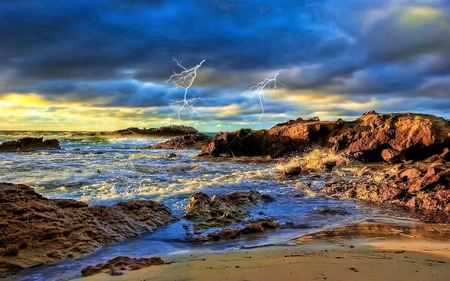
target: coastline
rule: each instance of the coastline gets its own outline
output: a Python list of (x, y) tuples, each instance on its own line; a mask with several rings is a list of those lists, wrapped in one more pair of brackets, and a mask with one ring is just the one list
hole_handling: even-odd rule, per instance
[(79, 281), (128, 280), (258, 280), (406, 280), (446, 280), (450, 274), (450, 240), (437, 240), (420, 237), (361, 237), (348, 239), (342, 236), (340, 242), (318, 239), (293, 246), (272, 246), (249, 249), (242, 249), (223, 252), (195, 252), (162, 256), (168, 264), (150, 267), (139, 270), (126, 272), (122, 275), (113, 277), (105, 273), (79, 279)]

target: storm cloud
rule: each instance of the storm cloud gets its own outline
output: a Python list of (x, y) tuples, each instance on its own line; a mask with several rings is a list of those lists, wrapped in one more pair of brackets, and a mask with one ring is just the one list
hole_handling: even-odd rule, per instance
[[(240, 1), (224, 0), (196, 1), (156, 0), (152, 1), (88, 0), (59, 1), (53, 0), (0, 1), (0, 100), (9, 96), (37, 94), (50, 103), (69, 105), (73, 103), (102, 108), (156, 108), (136, 117), (143, 118), (174, 118), (174, 113), (170, 104), (180, 98), (180, 93), (165, 82), (176, 67), (171, 58), (175, 57), (188, 67), (206, 59), (190, 92), (191, 96), (200, 97), (197, 106), (203, 110), (204, 126), (216, 126), (217, 122), (238, 120), (252, 125), (258, 114), (258, 101), (249, 99), (245, 92), (251, 85), (277, 73), (284, 92), (282, 96), (268, 95), (266, 121), (268, 125), (289, 118), (312, 116), (353, 118), (367, 110), (392, 111), (418, 111), (435, 114), (450, 118), (448, 108), (450, 97), (450, 20), (448, 0), (425, 1), (387, 0), (370, 1), (342, 0), (270, 0), (266, 1), (246, 0)], [(338, 97), (343, 101), (326, 105), (326, 99), (316, 99), (311, 96)], [(220, 114), (220, 109), (235, 107), (226, 118)]]

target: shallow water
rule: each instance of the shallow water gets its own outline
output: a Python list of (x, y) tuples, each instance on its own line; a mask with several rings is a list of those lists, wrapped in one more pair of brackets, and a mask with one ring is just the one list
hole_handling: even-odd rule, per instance
[(403, 212), (391, 211), (349, 200), (336, 200), (320, 197), (303, 196), (302, 192), (295, 187), (298, 181), (311, 182), (311, 190), (316, 190), (323, 184), (330, 179), (330, 175), (319, 174), (306, 176), (295, 181), (281, 183), (272, 180), (274, 173), (274, 163), (248, 163), (204, 160), (196, 158), (198, 151), (192, 150), (175, 151), (178, 157), (172, 158), (167, 157), (171, 150), (149, 150), (141, 148), (164, 140), (160, 139), (116, 139), (110, 140), (71, 138), (69, 133), (10, 133), (0, 132), (0, 142), (29, 135), (60, 138), (62, 150), (24, 153), (0, 153), (0, 182), (9, 182), (31, 185), (38, 192), (49, 198), (68, 198), (81, 200), (90, 204), (110, 205), (124, 200), (145, 198), (156, 200), (170, 207), (176, 215), (182, 216), (190, 195), (196, 191), (202, 191), (210, 195), (228, 193), (234, 191), (255, 190), (276, 197), (276, 202), (260, 204), (252, 209), (250, 219), (255, 219), (264, 216), (275, 217), (282, 226), (280, 229), (234, 241), (195, 244), (186, 237), (185, 227), (190, 223), (182, 220), (157, 231), (102, 248), (91, 254), (80, 258), (68, 260), (52, 265), (26, 270), (20, 273), (14, 280), (66, 280), (80, 276), (80, 269), (88, 264), (103, 262), (110, 258), (120, 255), (137, 256), (149, 256), (195, 250), (223, 250), (236, 248), (288, 243), (295, 237), (327, 227), (340, 226), (360, 220), (374, 220), (404, 223), (413, 222)]

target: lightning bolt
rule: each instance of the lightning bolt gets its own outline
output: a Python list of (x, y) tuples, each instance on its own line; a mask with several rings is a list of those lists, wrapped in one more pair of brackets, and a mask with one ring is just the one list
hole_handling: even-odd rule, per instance
[(173, 60), (182, 71), (178, 73), (174, 70), (172, 75), (170, 77), (165, 83), (172, 83), (177, 90), (179, 88), (184, 89), (184, 96), (183, 100), (176, 100), (171, 103), (172, 105), (177, 104), (181, 104), (181, 105), (178, 111), (178, 117), (181, 121), (181, 112), (185, 109), (189, 109), (191, 112), (191, 116), (195, 114), (199, 117), (201, 117), (195, 108), (195, 104), (198, 98), (194, 98), (188, 99), (188, 92), (194, 82), (197, 75), (197, 71), (202, 65), (206, 60), (203, 60), (198, 64), (194, 67), (189, 69), (185, 68), (175, 57)]
[(258, 119), (258, 123), (260, 123), (263, 116), (265, 112), (264, 103), (265, 105), (265, 99), (266, 89), (278, 89), (278, 85), (281, 84), (277, 79), (279, 73), (276, 73), (273, 78), (266, 78), (262, 81), (256, 84), (249, 88), (246, 92), (252, 93), (251, 94), (252, 99), (253, 97), (257, 96), (259, 100), (261, 110), (261, 114), (260, 114)]

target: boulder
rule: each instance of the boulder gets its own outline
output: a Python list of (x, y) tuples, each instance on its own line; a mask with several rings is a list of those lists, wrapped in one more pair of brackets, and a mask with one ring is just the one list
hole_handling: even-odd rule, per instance
[(335, 181), (328, 183), (321, 187), (321, 192), (327, 195), (336, 196), (342, 198), (354, 198), (366, 201), (382, 204), (386, 203), (406, 206), (419, 211), (429, 211), (445, 213), (448, 219), (450, 215), (450, 165), (442, 160), (438, 160), (424, 168), (408, 167), (398, 171), (396, 175), (393, 179), (382, 182), (375, 182), (371, 181), (355, 182), (344, 180)]
[(262, 195), (256, 191), (240, 191), (227, 194), (210, 197), (207, 194), (200, 192), (191, 195), (190, 200), (184, 217), (195, 222), (196, 227), (201, 228), (215, 227), (228, 225), (237, 222), (242, 221), (248, 214), (247, 208), (248, 208), (261, 202), (270, 202), (274, 200), (273, 198), (267, 195)]
[(145, 232), (152, 231), (177, 220), (171, 213), (170, 209), (159, 203), (148, 200), (134, 200), (118, 203), (111, 206), (89, 206), (85, 203), (68, 199), (48, 199), (40, 195), (28, 186), (0, 183), (0, 271), (5, 275), (12, 274), (18, 269), (40, 265), (87, 253), (98, 247), (119, 241)]
[(290, 152), (300, 150), (303, 148), (300, 141), (293, 139), (289, 137), (272, 135), (266, 130), (259, 130), (255, 131), (250, 129), (242, 129), (235, 132), (218, 133), (207, 147), (203, 149), (199, 156), (204, 156), (208, 155), (217, 157), (218, 156), (236, 157), (247, 156), (261, 156), (280, 157)]
[(173, 149), (177, 150), (182, 149), (204, 149), (212, 140), (213, 138), (201, 133), (197, 133), (195, 134), (190, 134), (182, 136), (172, 138), (164, 142), (153, 145), (148, 147), (150, 149)]
[(129, 271), (138, 270), (147, 267), (155, 265), (161, 265), (165, 263), (160, 257), (142, 258), (132, 258), (125, 256), (120, 256), (115, 258), (111, 259), (104, 263), (100, 263), (96, 265), (87, 266), (80, 271), (83, 277), (91, 276), (103, 272), (108, 272), (112, 276), (121, 275), (124, 273), (121, 271)]
[(58, 139), (52, 139), (43, 141), (43, 138), (36, 138), (26, 137), (28, 138), (23, 138), (16, 141), (8, 141), (0, 144), (0, 152), (27, 152), (45, 149), (61, 149)]

